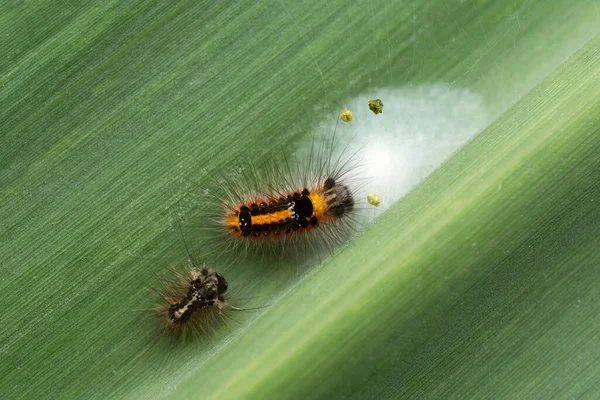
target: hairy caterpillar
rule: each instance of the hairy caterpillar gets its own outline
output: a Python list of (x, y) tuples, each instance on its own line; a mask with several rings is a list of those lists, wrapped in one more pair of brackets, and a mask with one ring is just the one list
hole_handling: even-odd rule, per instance
[(195, 266), (185, 273), (174, 271), (175, 278), (167, 281), (163, 280), (162, 290), (158, 291), (163, 302), (153, 309), (155, 314), (159, 317), (163, 327), (168, 333), (173, 333), (181, 337), (185, 337), (190, 333), (198, 334), (202, 332), (207, 335), (215, 322), (219, 319), (224, 320), (227, 311), (239, 309), (228, 304), (225, 295), (228, 288), (228, 283), (220, 273), (208, 269), (205, 265)]
[(355, 154), (347, 154), (346, 147), (337, 155), (333, 138), (316, 148), (314, 142), (307, 157), (290, 158), (272, 157), (263, 168), (256, 168), (250, 163), (225, 172), (217, 182), (217, 191), (209, 191), (211, 205), (216, 205), (200, 225), (216, 243), (222, 244), (221, 252), (235, 254), (238, 249), (245, 253), (272, 254), (279, 256), (283, 253), (290, 253), (298, 256), (319, 254), (323, 248), (331, 251), (347, 240), (356, 228), (356, 214), (360, 207), (358, 192), (362, 178), (357, 173), (360, 163)]

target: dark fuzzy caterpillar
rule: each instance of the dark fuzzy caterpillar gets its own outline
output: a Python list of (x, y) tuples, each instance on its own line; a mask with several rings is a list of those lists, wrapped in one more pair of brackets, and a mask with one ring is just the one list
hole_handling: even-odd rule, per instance
[(225, 297), (229, 285), (221, 274), (210, 270), (204, 265), (189, 270), (186, 274), (174, 271), (175, 279), (167, 281), (162, 280), (162, 290), (157, 291), (164, 302), (152, 309), (159, 318), (165, 331), (170, 334), (174, 334), (181, 337), (185, 337), (190, 333), (198, 334), (201, 332), (208, 336), (210, 330), (214, 330), (213, 325), (218, 319), (224, 320), (227, 311), (239, 309), (228, 304)]

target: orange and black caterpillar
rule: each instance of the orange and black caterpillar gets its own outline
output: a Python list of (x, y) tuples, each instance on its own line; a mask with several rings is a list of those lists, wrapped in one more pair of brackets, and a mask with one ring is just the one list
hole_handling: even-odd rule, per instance
[(216, 180), (217, 188), (205, 192), (211, 197), (202, 203), (212, 209), (203, 215), (200, 226), (208, 235), (206, 245), (212, 241), (218, 246), (215, 251), (227, 257), (237, 258), (236, 249), (262, 257), (270, 255), (279, 257), (286, 253), (302, 258), (320, 257), (321, 250), (333, 251), (339, 245), (344, 243), (355, 230), (357, 225), (356, 216), (358, 199), (364, 196), (357, 196), (357, 184), (366, 179), (359, 177), (357, 172), (361, 164), (353, 154), (347, 155), (347, 146), (337, 150), (333, 138), (324, 143), (315, 150), (314, 142), (307, 157), (295, 157), (275, 156), (259, 168), (250, 163), (228, 170)]
[(269, 197), (266, 201), (260, 198), (253, 202), (230, 209), (225, 222), (229, 235), (235, 238), (243, 237), (262, 238), (277, 238), (283, 234), (290, 235), (307, 231), (320, 224), (327, 224), (351, 212), (354, 207), (354, 196), (346, 185), (337, 183), (334, 179), (328, 177), (323, 184), (310, 189), (306, 188), (291, 193), (286, 196)]

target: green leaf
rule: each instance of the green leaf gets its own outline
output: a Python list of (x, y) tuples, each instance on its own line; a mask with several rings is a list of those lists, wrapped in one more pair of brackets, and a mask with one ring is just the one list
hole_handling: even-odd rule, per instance
[(204, 381), (201, 369), (178, 388), (173, 397), (190, 397), (202, 391), (212, 398), (228, 397), (273, 398), (284, 393), (299, 398), (322, 397), (389, 397), (478, 398), (489, 396), (518, 398), (579, 397), (598, 393), (595, 365), (600, 353), (594, 343), (600, 323), (597, 306), (600, 253), (600, 185), (598, 181), (600, 138), (600, 34), (457, 154), (341, 254), (329, 262), (237, 340), (211, 358), (211, 379)]
[[(60, 5), (48, 2), (8, 2), (0, 6), (0, 127), (0, 382), (5, 398), (157, 398), (389, 397), (496, 398), (598, 397), (597, 362), (599, 250), (600, 6), (597, 1), (575, 2), (552, 0), (538, 3), (501, 1), (392, 3), (388, 2), (250, 2), (231, 5), (137, 1)], [(421, 183), (336, 256), (309, 271), (282, 263), (257, 264), (240, 260), (225, 271), (231, 287), (257, 304), (271, 304), (270, 308), (236, 315), (240, 323), (220, 324), (214, 336), (177, 345), (156, 335), (155, 322), (146, 310), (154, 301), (148, 288), (168, 266), (186, 260), (182, 242), (174, 226), (182, 215), (196, 223), (199, 187), (210, 186), (210, 178), (236, 159), (258, 164), (272, 152), (301, 147), (307, 137), (345, 105), (366, 97), (380, 97), (386, 107), (370, 126), (356, 118), (356, 128), (375, 132), (395, 126), (433, 131), (425, 143), (444, 154), (421, 154), (407, 184), (389, 195), (401, 196), (415, 183)], [(472, 135), (484, 130), (424, 181), (420, 180)], [(188, 228), (185, 235), (195, 253), (205, 253), (204, 242)], [(472, 108), (458, 108), (456, 94), (475, 100)], [(457, 108), (466, 115), (430, 111)]]

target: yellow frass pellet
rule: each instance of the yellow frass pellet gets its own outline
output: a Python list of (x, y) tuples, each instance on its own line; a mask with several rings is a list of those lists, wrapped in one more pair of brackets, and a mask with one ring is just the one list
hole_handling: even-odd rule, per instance
[(353, 120), (353, 116), (351, 111), (345, 108), (343, 112), (340, 115), (340, 119), (345, 122), (350, 122)]
[(367, 199), (368, 203), (376, 207), (380, 205), (380, 200), (381, 202), (380, 196), (376, 193), (372, 193), (372, 192), (368, 194)]

